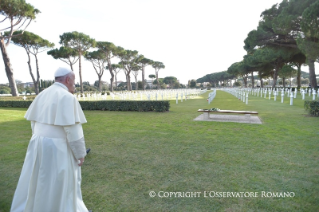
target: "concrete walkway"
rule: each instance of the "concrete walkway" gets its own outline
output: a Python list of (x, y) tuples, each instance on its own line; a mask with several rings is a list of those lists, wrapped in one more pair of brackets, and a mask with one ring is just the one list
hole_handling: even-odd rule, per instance
[(207, 115), (202, 114), (200, 115), (193, 120), (196, 121), (206, 121), (225, 122), (232, 122), (243, 123), (258, 124), (262, 124), (262, 123), (258, 116), (242, 115), (223, 115), (209, 114), (209, 118), (207, 118)]

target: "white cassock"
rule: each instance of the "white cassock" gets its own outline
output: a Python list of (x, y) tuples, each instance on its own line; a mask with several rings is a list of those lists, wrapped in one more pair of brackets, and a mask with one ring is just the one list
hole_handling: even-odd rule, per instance
[(85, 157), (86, 153), (85, 143), (82, 128), (82, 124), (87, 122), (80, 105), (76, 98), (68, 91), (67, 87), (60, 83), (56, 82), (38, 95), (30, 106), (26, 113), (25, 118), (31, 122), (32, 133), (32, 137), (29, 144), (19, 180), (14, 196), (11, 208), (11, 212), (86, 212), (88, 211), (82, 199), (81, 188), (81, 168), (78, 164), (78, 159)]

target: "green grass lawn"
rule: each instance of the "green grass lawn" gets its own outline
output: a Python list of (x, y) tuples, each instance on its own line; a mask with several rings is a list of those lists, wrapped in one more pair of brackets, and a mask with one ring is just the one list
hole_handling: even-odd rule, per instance
[[(287, 211), (319, 211), (319, 121), (318, 117), (310, 117), (304, 109), (300, 94), (294, 101), (294, 106), (289, 106), (289, 98), (285, 97), (285, 103), (280, 103), (280, 95), (276, 101), (250, 95), (248, 105), (223, 91), (217, 91), (216, 97), (209, 106), (206, 100), (208, 92), (202, 95), (202, 99), (190, 100), (177, 105), (172, 100), (170, 111), (165, 113), (147, 112), (130, 112), (84, 111), (88, 121), (83, 127), (87, 146), (92, 149), (82, 168), (82, 192), (84, 201), (87, 207), (95, 212), (114, 211)], [(16, 187), (31, 134), (30, 123), (23, 119), (26, 109), (0, 108), (0, 211), (9, 211), (14, 191)], [(198, 109), (213, 107), (222, 109), (258, 111), (263, 125), (252, 124), (217, 122), (193, 121), (199, 114)], [(258, 197), (204, 197), (204, 191), (211, 192), (258, 192)], [(168, 192), (201, 192), (199, 197), (158, 197), (159, 191)], [(261, 197), (262, 192), (294, 192), (295, 197)], [(155, 191), (156, 197), (149, 197), (150, 191)]]

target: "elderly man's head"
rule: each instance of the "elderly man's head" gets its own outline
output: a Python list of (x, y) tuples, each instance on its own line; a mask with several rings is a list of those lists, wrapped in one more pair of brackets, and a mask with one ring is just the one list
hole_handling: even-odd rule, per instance
[(74, 93), (75, 91), (75, 74), (70, 70), (63, 68), (59, 68), (55, 73), (55, 81), (63, 84), (67, 87), (70, 93)]

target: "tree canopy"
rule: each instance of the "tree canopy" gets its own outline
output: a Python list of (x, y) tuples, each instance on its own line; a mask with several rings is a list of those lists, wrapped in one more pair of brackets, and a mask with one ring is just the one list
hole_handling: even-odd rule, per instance
[[(0, 46), (4, 63), (5, 69), (12, 95), (15, 96), (19, 96), (18, 90), (16, 84), (12, 67), (9, 56), (6, 49), (10, 42), (13, 36), (19, 36), (20, 34), (13, 35), (13, 33), (21, 28), (23, 28), (22, 32), (28, 27), (32, 20), (34, 20), (36, 16), (40, 11), (32, 6), (32, 5), (25, 2), (25, 0), (0, 0), (0, 15), (5, 16), (0, 22), (8, 25), (0, 30)], [(2, 32), (7, 30), (10, 32), (4, 35), (3, 36)], [(5, 43), (5, 39), (8, 41)]]
[(80, 85), (81, 93), (83, 93), (82, 75), (81, 60), (82, 55), (85, 55), (87, 50), (96, 46), (96, 40), (87, 35), (83, 33), (80, 33), (76, 31), (74, 31), (72, 32), (62, 33), (64, 34), (60, 35), (60, 44), (64, 46), (64, 47), (68, 47), (73, 49), (77, 51), (78, 52), (79, 64), (79, 69)]

